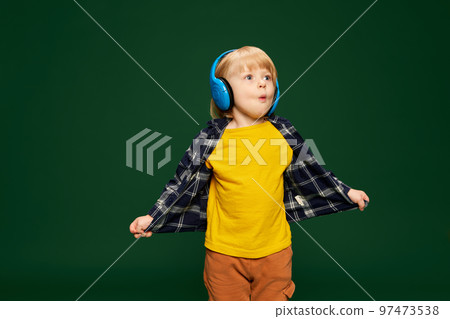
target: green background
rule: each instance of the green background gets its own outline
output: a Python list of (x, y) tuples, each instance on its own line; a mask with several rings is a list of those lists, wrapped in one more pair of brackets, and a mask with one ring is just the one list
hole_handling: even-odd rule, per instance
[[(131, 222), (151, 209), (193, 138), (209, 121), (209, 69), (214, 59), (223, 51), (248, 45), (260, 47), (275, 61), (282, 93), (371, 5), (373, 1), (212, 1), (79, 1), (80, 5), (193, 116), (198, 125), (170, 98), (74, 1), (1, 3), (0, 16), (2, 26), (1, 75), (1, 235), (0, 300), (76, 300), (135, 240), (128, 230)], [(375, 300), (449, 300), (449, 229), (447, 152), (449, 92), (449, 32), (450, 4), (445, 1), (379, 1), (281, 98), (275, 113), (289, 119), (305, 139), (313, 139), (330, 171), (349, 186), (366, 191), (371, 203), (363, 213), (358, 210), (305, 220), (301, 224)], [(138, 240), (80, 300), (208, 300), (203, 281), (204, 233), (159, 234)], [(292, 300), (372, 300), (295, 224), (291, 224), (293, 247), (293, 279), (297, 287)], [(172, 160), (152, 176), (125, 166), (125, 141), (145, 128), (171, 136)]]

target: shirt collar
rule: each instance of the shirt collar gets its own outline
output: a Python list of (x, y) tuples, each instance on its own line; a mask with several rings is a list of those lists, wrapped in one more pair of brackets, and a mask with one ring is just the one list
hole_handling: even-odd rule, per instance
[[(209, 120), (207, 123), (208, 126), (213, 127), (219, 132), (223, 131), (228, 124), (232, 119), (227, 117), (223, 118), (217, 118)], [(277, 123), (279, 118), (277, 115), (273, 114), (271, 114), (268, 118), (269, 121), (273, 123)]]

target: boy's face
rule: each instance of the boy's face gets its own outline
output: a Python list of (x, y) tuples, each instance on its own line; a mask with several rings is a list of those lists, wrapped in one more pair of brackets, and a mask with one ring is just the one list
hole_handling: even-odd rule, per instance
[(231, 86), (234, 96), (235, 107), (238, 110), (231, 110), (241, 113), (247, 117), (256, 119), (265, 115), (269, 110), (272, 104), (275, 90), (272, 80), (272, 76), (268, 70), (259, 68), (260, 67), (250, 70), (246, 67), (241, 73), (239, 70), (231, 70), (230, 75), (227, 79)]

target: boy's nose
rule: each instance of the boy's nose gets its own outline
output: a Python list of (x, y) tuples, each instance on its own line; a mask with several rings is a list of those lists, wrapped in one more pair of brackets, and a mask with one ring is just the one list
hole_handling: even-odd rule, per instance
[(265, 87), (266, 85), (266, 84), (264, 80), (260, 80), (259, 85), (259, 87)]

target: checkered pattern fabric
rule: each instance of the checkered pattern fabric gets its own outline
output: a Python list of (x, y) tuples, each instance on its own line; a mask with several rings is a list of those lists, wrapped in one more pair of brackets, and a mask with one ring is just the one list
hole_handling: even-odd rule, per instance
[[(148, 214), (154, 218), (152, 222), (146, 230), (156, 233), (198, 231), (206, 231), (207, 219), (206, 211), (211, 177), (213, 173), (204, 163), (214, 149), (229, 122), (230, 118), (214, 119), (207, 122), (207, 127), (201, 130), (195, 137), (179, 163), (174, 176), (165, 186), (160, 196)], [(332, 172), (323, 168), (317, 161), (301, 136), (291, 123), (285, 118), (272, 114), (268, 119), (279, 131), (289, 144), (293, 151), (292, 161), (283, 173), (284, 181), (284, 204), (288, 223), (315, 217), (345, 211), (357, 209), (359, 205), (352, 202), (347, 193), (351, 188), (336, 178)]]

